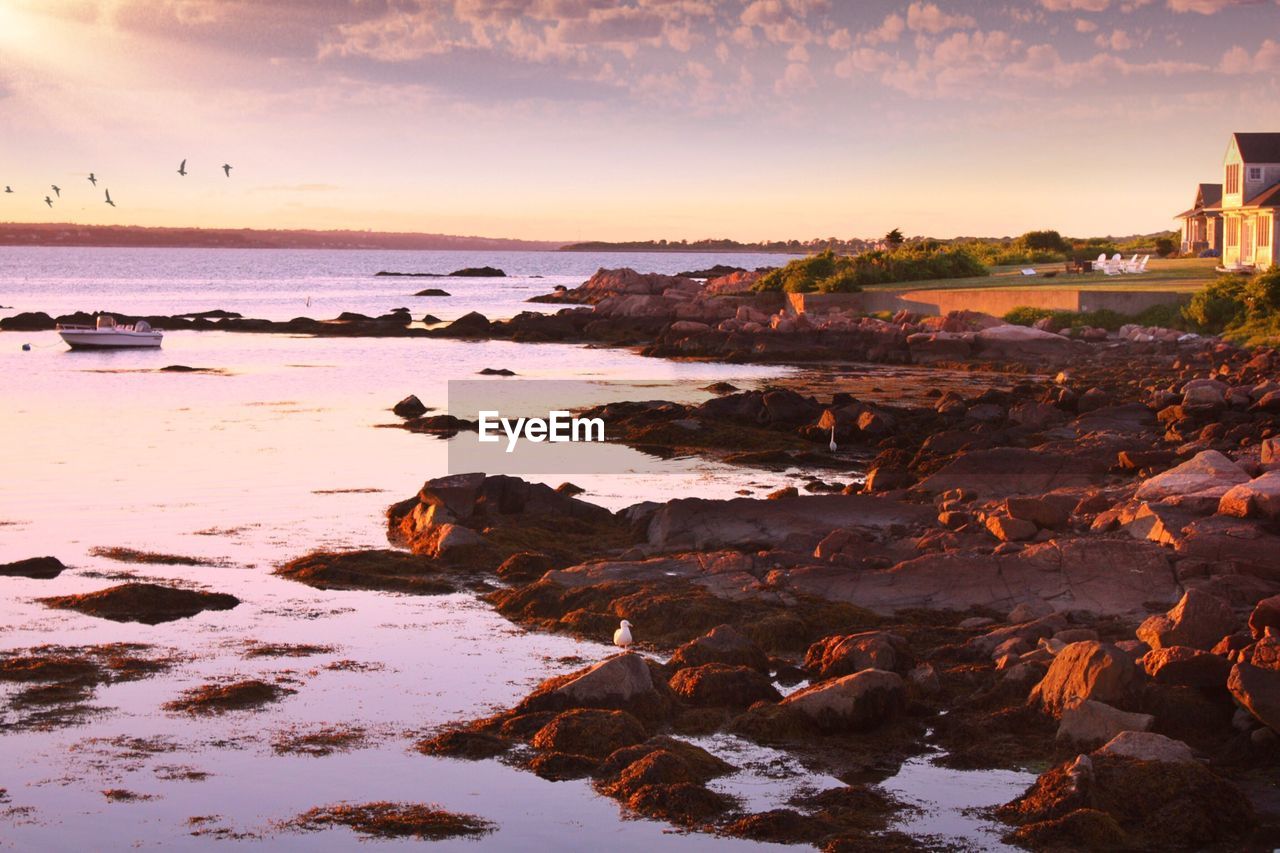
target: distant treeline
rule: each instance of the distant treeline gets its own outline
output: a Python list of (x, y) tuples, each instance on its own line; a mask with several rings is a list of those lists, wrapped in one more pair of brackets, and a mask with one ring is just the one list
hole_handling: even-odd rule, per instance
[(616, 242), (599, 241), (583, 242), (563, 246), (560, 251), (585, 252), (650, 252), (765, 253), (808, 254), (830, 250), (842, 254), (854, 254), (874, 247), (875, 240), (826, 238), (807, 240), (782, 240), (745, 243), (730, 239), (673, 240), (659, 240)]
[(40, 223), (0, 223), (0, 245), (196, 248), (247, 248), (441, 250), (544, 251), (559, 249), (563, 243), (437, 234), (355, 231), (224, 229), (85, 225)]

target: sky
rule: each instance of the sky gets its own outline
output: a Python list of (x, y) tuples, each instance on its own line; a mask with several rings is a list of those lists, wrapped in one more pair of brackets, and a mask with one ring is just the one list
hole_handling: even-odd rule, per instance
[(0, 186), (0, 221), (262, 228), (353, 228), (563, 240), (868, 238), (898, 227), (911, 236), (1011, 235), (1046, 227), (1077, 236), (1143, 233), (1174, 227), (1173, 214), (1190, 206), (1197, 182), (1221, 180), (1221, 161), (1232, 131), (1280, 131), (1280, 0), (911, 0), (0, 0)]

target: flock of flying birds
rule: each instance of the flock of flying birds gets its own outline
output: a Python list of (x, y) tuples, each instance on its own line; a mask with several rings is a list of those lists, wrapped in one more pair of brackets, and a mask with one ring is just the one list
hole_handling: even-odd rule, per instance
[[(54, 197), (61, 199), (61, 188), (54, 183), (50, 188), (55, 196), (46, 195), (43, 200), (51, 209), (54, 205)], [(187, 160), (183, 159), (176, 173), (184, 177), (188, 174), (186, 167)], [(105, 197), (105, 204), (115, 207), (115, 203), (111, 197), (109, 189), (104, 187)], [(86, 178), (96, 189), (98, 180), (94, 172), (90, 172)], [(226, 177), (230, 177), (232, 166), (224, 163), (221, 167)], [(11, 186), (5, 185), (4, 194), (11, 194), (15, 193)]]

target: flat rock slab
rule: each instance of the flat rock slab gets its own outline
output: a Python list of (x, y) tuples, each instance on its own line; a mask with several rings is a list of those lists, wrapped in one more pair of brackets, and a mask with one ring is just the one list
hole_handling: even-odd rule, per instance
[(1048, 541), (1012, 554), (946, 553), (924, 555), (886, 570), (853, 572), (833, 567), (811, 566), (775, 572), (768, 580), (798, 593), (846, 602), (886, 615), (911, 608), (961, 610), (976, 606), (1005, 611), (1028, 599), (1041, 598), (1060, 610), (1079, 609), (1102, 615), (1146, 614), (1148, 602), (1175, 603), (1181, 593), (1166, 552), (1157, 545), (1137, 541), (1072, 539)]
[(1061, 488), (1089, 486), (1101, 481), (1107, 472), (1106, 465), (1096, 459), (1018, 448), (997, 448), (970, 452), (956, 459), (919, 483), (918, 488), (937, 493), (959, 488), (971, 491), (982, 497), (998, 498), (1022, 494), (1041, 495)]
[(240, 603), (239, 599), (228, 594), (180, 589), (147, 583), (126, 583), (92, 593), (44, 598), (39, 600), (51, 608), (70, 610), (119, 622), (138, 622), (152, 625), (193, 616), (207, 610), (219, 611), (232, 609)]
[(864, 495), (820, 495), (792, 497), (766, 501), (744, 498), (721, 500), (690, 498), (671, 501), (655, 512), (648, 529), (648, 544), (651, 549), (664, 551), (748, 547), (790, 547), (810, 549), (837, 528), (856, 527), (891, 531), (898, 528), (904, 534), (912, 529), (932, 522), (935, 513), (932, 508)]

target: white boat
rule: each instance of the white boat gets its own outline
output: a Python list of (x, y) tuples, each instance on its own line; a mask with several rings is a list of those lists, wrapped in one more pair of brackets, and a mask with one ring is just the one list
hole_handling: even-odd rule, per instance
[(98, 315), (95, 326), (67, 324), (57, 324), (56, 329), (64, 341), (73, 349), (157, 348), (161, 346), (163, 331), (152, 329), (146, 321), (140, 321), (132, 325), (117, 324), (114, 317), (107, 315)]

